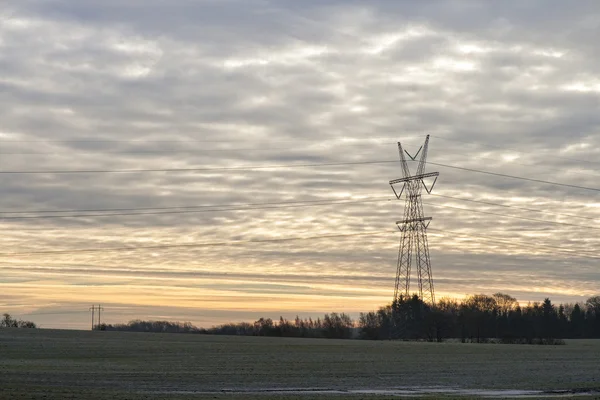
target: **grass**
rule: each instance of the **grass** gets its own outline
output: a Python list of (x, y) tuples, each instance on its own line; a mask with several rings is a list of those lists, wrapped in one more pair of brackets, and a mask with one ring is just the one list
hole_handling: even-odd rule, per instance
[[(228, 398), (251, 399), (308, 399), (311, 395), (245, 393), (241, 394), (221, 393), (223, 389), (306, 388), (354, 389), (386, 389), (398, 387), (443, 386), (470, 389), (508, 389), (541, 390), (600, 389), (600, 341), (588, 340), (568, 341), (566, 346), (545, 346), (439, 343), (381, 342), (306, 339), (107, 332), (0, 329), (0, 398), (23, 399), (35, 398), (154, 399)], [(327, 398), (369, 398), (386, 399), (390, 396), (358, 396), (340, 395)], [(200, 395), (194, 392), (211, 392)]]

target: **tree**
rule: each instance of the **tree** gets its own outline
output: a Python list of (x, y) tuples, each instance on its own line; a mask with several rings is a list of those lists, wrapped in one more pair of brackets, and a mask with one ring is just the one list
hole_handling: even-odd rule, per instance
[(278, 326), (279, 335), (283, 337), (286, 337), (293, 336), (293, 328), (290, 322), (286, 319), (285, 319), (281, 316), (280, 315), (280, 320)]
[(0, 328), (37, 328), (36, 324), (30, 321), (17, 320), (13, 318), (10, 314), (4, 312), (2, 320), (0, 320)]
[(558, 325), (558, 316), (556, 311), (549, 298), (546, 298), (542, 304), (541, 308), (542, 314), (542, 334), (543, 338), (548, 339), (555, 339)]
[(0, 327), (17, 327), (15, 326), (17, 325), (13, 326), (13, 321), (16, 323), (12, 318), (10, 314), (4, 312), (2, 321), (0, 323)]
[(437, 314), (435, 319), (436, 323), (436, 336), (439, 342), (441, 338), (460, 337), (460, 332), (458, 329), (458, 321), (460, 310), (460, 305), (456, 300), (445, 297), (438, 301), (434, 310)]
[(572, 311), (570, 316), (571, 328), (571, 333), (572, 337), (577, 338), (582, 338), (584, 334), (585, 315), (581, 308), (579, 304), (575, 304)]
[(514, 341), (515, 332), (514, 331), (514, 325), (512, 327), (510, 315), (518, 305), (516, 298), (506, 294), (498, 292), (492, 296), (496, 303), (497, 312), (498, 316), (497, 321), (497, 329), (496, 336), (503, 339), (503, 341), (510, 342)]
[(379, 318), (375, 312), (371, 311), (372, 312), (364, 313), (361, 312), (359, 318), (360, 338), (365, 339), (374, 340), (379, 339), (380, 329)]
[(569, 336), (568, 327), (569, 323), (566, 312), (565, 313), (565, 308), (563, 304), (560, 304), (558, 308), (558, 326), (557, 337), (560, 338), (564, 338)]
[(495, 301), (499, 314), (503, 316), (508, 316), (509, 312), (513, 310), (517, 304), (517, 299), (509, 295), (498, 292), (493, 295), (492, 297)]
[(334, 313), (324, 315), (323, 326), (324, 333), (327, 338), (333, 338), (346, 339), (350, 338), (352, 334), (352, 330), (354, 323), (348, 315), (344, 313), (338, 314)]
[(593, 296), (595, 297), (590, 297), (586, 302), (585, 304), (587, 309), (591, 309), (598, 317), (600, 314), (600, 296)]
[(294, 321), (294, 325), (295, 335), (299, 337), (307, 337), (310, 329), (310, 325), (311, 319), (305, 320), (302, 319), (297, 315)]
[(494, 298), (483, 294), (469, 296), (461, 305), (462, 337), (464, 342), (466, 338), (465, 335), (471, 339), (476, 338), (477, 343), (485, 341), (489, 338), (497, 336), (496, 322), (497, 308), (496, 302)]
[(390, 339), (392, 335), (393, 323), (392, 306), (390, 305), (378, 308), (377, 315), (378, 321), (380, 328), (380, 332), (379, 337), (382, 339)]
[(426, 339), (431, 340), (436, 336), (435, 327), (435, 321), (430, 317), (431, 307), (427, 304), (415, 294), (411, 297), (400, 296), (391, 306), (391, 332), (393, 337), (398, 338), (412, 340)]
[(260, 319), (255, 322), (254, 323), (254, 335), (261, 336), (268, 336), (270, 335), (274, 325), (272, 319), (269, 318), (265, 319), (261, 317)]
[(587, 309), (587, 318), (588, 333), (589, 337), (600, 338), (600, 296), (589, 297), (585, 304)]

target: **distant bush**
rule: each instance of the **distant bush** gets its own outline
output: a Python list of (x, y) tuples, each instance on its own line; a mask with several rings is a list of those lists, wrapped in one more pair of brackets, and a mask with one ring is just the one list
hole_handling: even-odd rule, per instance
[(253, 323), (231, 323), (212, 327), (201, 332), (206, 334), (225, 335), (258, 336), (286, 337), (323, 338), (346, 339), (355, 338), (355, 322), (351, 319), (349, 315), (342, 313), (331, 313), (324, 315), (323, 319), (319, 318), (313, 320), (312, 318), (302, 319), (297, 316), (293, 321), (280, 317), (279, 321), (275, 322), (269, 318), (261, 318)]
[(550, 338), (546, 338), (548, 339), (539, 339), (535, 340), (533, 344), (546, 345), (564, 345), (566, 344), (564, 340), (562, 339)]
[(496, 343), (507, 344), (519, 344), (542, 345), (564, 345), (566, 344), (563, 339), (549, 338), (535, 338), (529, 339), (525, 338), (505, 337), (498, 340), (493, 341)]
[(111, 331), (149, 332), (162, 333), (198, 333), (202, 330), (188, 322), (155, 321), (133, 320), (126, 324), (102, 324), (94, 326), (94, 330)]
[(4, 312), (2, 320), (0, 320), (0, 328), (29, 328), (34, 329), (38, 326), (33, 322), (29, 321), (17, 320), (13, 318), (10, 314)]

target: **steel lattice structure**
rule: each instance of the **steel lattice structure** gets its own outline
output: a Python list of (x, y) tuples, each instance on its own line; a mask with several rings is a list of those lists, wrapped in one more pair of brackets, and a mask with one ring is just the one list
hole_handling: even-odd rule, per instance
[[(394, 296), (394, 302), (398, 301), (401, 296), (406, 299), (410, 297), (411, 267), (413, 260), (413, 255), (416, 262), (418, 287), (418, 295), (426, 303), (435, 304), (435, 297), (427, 235), (427, 228), (432, 219), (431, 217), (424, 217), (422, 201), (422, 188), (429, 194), (433, 189), (439, 175), (438, 172), (428, 173), (424, 172), (428, 150), (429, 136), (427, 135), (426, 140), (414, 157), (404, 150), (400, 142), (398, 142), (399, 155), (403, 173), (403, 177), (389, 182), (396, 196), (399, 200), (404, 192), (406, 197), (405, 202), (404, 219), (396, 223), (401, 232)], [(405, 154), (414, 162), (421, 153), (415, 176), (411, 174)], [(425, 178), (435, 178), (429, 188), (425, 183)], [(403, 185), (398, 192), (395, 186)]]

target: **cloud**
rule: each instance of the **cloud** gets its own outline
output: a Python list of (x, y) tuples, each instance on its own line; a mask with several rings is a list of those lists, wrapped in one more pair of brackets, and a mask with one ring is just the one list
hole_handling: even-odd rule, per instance
[[(520, 207), (508, 208), (430, 196), (425, 201), (426, 213), (434, 217), (430, 239), (437, 296), (508, 290), (524, 302), (548, 296), (570, 302), (597, 292), (600, 275), (594, 271), (597, 236), (594, 225), (600, 217), (596, 192), (452, 169), (448, 165), (596, 188), (600, 143), (597, 88), (599, 16), (594, 2), (478, 2), (332, 1), (189, 1), (99, 2), (66, 0), (43, 1), (29, 0), (11, 4), (3, 11), (0, 29), (0, 154), (2, 171), (38, 171), (221, 168), (274, 165), (357, 163), (342, 165), (142, 173), (2, 174), (2, 217), (14, 211), (164, 207), (393, 197), (386, 182), (402, 175), (397, 163), (369, 163), (397, 160), (396, 140), (414, 152), (431, 133), (430, 162), (428, 169), (442, 173), (433, 193)], [(160, 215), (3, 220), (1, 269), (8, 277), (0, 283), (14, 313), (26, 313), (58, 303), (62, 311), (79, 310), (83, 304), (103, 302), (116, 321), (160, 304), (169, 315), (194, 319), (195, 313), (254, 319), (257, 310), (276, 318), (280, 312), (364, 311), (387, 302), (393, 291), (398, 236), (391, 233), (402, 212), (403, 202), (382, 202)], [(376, 231), (382, 234), (332, 239), (127, 252), (43, 254), (21, 254), (44, 250), (179, 244), (352, 233)], [(86, 313), (66, 316), (59, 323), (87, 327)], [(233, 292), (235, 298), (216, 307), (209, 299)], [(241, 312), (236, 303), (254, 299)], [(256, 295), (262, 291), (270, 292), (268, 302)], [(126, 314), (117, 305), (131, 307)]]

